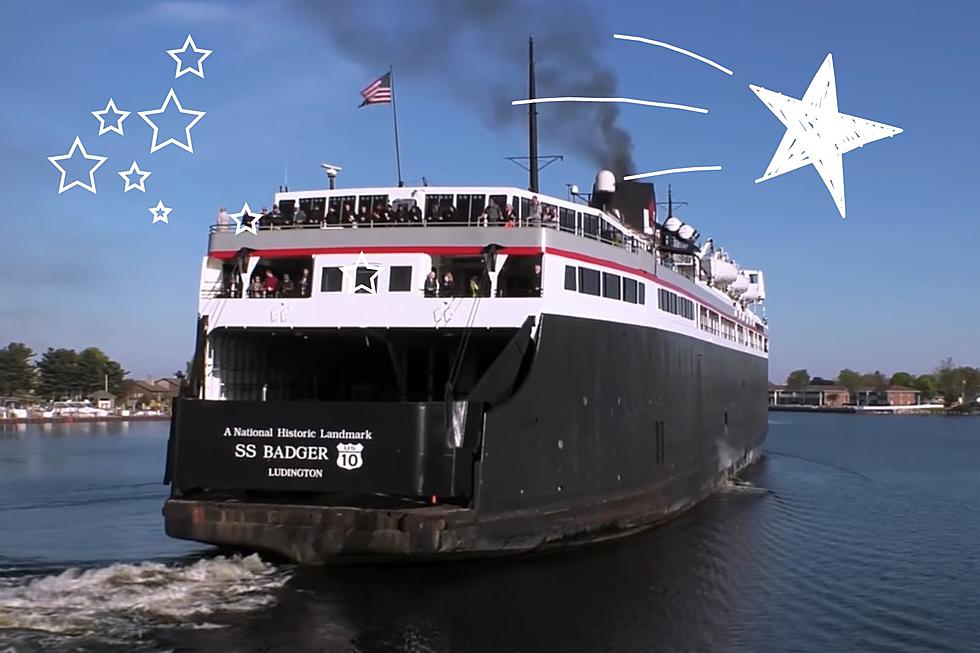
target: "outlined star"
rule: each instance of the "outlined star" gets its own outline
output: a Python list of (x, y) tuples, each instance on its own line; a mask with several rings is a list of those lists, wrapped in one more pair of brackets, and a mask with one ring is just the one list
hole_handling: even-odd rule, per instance
[[(133, 189), (136, 189), (142, 192), (145, 192), (144, 182), (152, 173), (148, 171), (144, 171), (140, 169), (134, 160), (129, 170), (117, 172), (125, 182), (124, 192), (127, 192)], [(136, 174), (140, 176), (139, 180), (135, 183), (130, 180), (130, 175)]]
[[(115, 132), (120, 135), (124, 135), (122, 124), (125, 119), (131, 114), (131, 112), (119, 110), (116, 106), (113, 98), (110, 98), (104, 110), (91, 112), (94, 117), (99, 120), (100, 124), (98, 136), (100, 136), (108, 132)], [(115, 117), (112, 124), (107, 126), (106, 120), (103, 116), (108, 113), (112, 113)]]
[[(253, 211), (246, 201), (241, 211), (235, 214), (230, 214), (230, 216), (235, 222), (236, 226), (235, 235), (248, 232), (258, 236), (256, 225), (261, 216), (259, 212)], [(248, 224), (243, 224), (247, 221)]]
[[(373, 295), (377, 294), (377, 286), (378, 276), (381, 269), (380, 265), (368, 263), (362, 250), (353, 264), (345, 266), (340, 266), (343, 276), (350, 279), (349, 289), (345, 294), (357, 294), (361, 291), (365, 294), (369, 294)], [(368, 285), (357, 282), (357, 273), (359, 269), (365, 269), (373, 272), (370, 277)]]
[[(190, 131), (207, 112), (183, 108), (172, 87), (168, 93), (164, 102), (160, 109), (137, 112), (140, 117), (153, 128), (153, 137), (150, 152), (152, 153), (170, 144), (173, 144), (193, 154), (193, 148)], [(159, 128), (148, 116), (165, 113), (171, 102), (175, 103), (178, 113), (195, 116), (185, 128), (186, 144), (170, 137), (162, 143), (158, 143)]]
[(162, 222), (169, 224), (168, 216), (172, 210), (172, 208), (165, 207), (161, 199), (157, 206), (148, 209), (153, 216), (153, 224), (163, 221)]
[(869, 143), (901, 133), (900, 128), (838, 112), (836, 85), (832, 57), (829, 53), (813, 78), (802, 99), (798, 100), (754, 85), (749, 87), (785, 126), (786, 131), (765, 173), (755, 183), (761, 182), (810, 164), (814, 166), (833, 197), (842, 218), (846, 218), (843, 170), (843, 154)]
[[(182, 48), (167, 50), (167, 53), (176, 61), (177, 65), (175, 79), (187, 73), (192, 73), (204, 79), (203, 64), (204, 60), (212, 54), (213, 50), (202, 49), (198, 49), (191, 35), (188, 35)], [(182, 68), (183, 60), (177, 55), (184, 54), (188, 49), (189, 48), (196, 54), (200, 55), (195, 66)]]
[[(72, 145), (68, 153), (64, 155), (52, 156), (47, 158), (61, 173), (60, 185), (58, 193), (60, 194), (68, 190), (77, 185), (96, 195), (96, 190), (94, 178), (94, 172), (109, 158), (104, 156), (90, 155), (87, 153), (78, 136), (76, 136)], [(69, 160), (73, 158), (76, 150), (80, 150), (84, 159), (98, 162), (89, 169), (89, 184), (85, 184), (83, 181), (76, 179), (66, 186), (65, 181), (67, 171), (58, 162), (64, 160)]]

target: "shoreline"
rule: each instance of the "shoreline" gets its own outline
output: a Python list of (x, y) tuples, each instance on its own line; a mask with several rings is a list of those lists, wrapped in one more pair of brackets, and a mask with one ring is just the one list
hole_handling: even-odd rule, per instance
[(823, 413), (877, 415), (911, 415), (934, 416), (961, 416), (965, 417), (980, 416), (980, 413), (972, 413), (942, 408), (910, 408), (897, 410), (887, 407), (868, 407), (842, 406), (838, 407), (791, 405), (768, 405), (769, 412), (788, 412)]
[(168, 421), (172, 418), (168, 415), (143, 415), (125, 416), (111, 415), (103, 417), (65, 417), (49, 418), (39, 417), (17, 418), (4, 418), (0, 419), (0, 426), (8, 425), (35, 424), (66, 424), (89, 423), (108, 423), (138, 421)]

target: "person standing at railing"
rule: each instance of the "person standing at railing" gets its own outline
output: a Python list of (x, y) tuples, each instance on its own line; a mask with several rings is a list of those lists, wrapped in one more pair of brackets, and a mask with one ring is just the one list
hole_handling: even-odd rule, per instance
[(430, 270), (426, 278), (423, 290), (425, 297), (436, 297), (439, 293), (439, 284), (435, 270)]
[(478, 278), (475, 276), (471, 276), (469, 283), (469, 289), (470, 297), (475, 298), (481, 296), (481, 290)]
[(509, 228), (513, 228), (516, 224), (516, 216), (514, 212), (512, 204), (507, 204), (503, 212), (502, 219), (505, 227)]
[(414, 224), (423, 224), (423, 217), (421, 209), (415, 203), (408, 212), (409, 221)]
[(451, 297), (455, 296), (455, 285), (453, 276), (451, 272), (446, 272), (443, 277), (440, 292), (441, 297)]
[(304, 268), (301, 276), (298, 283), (300, 296), (303, 297), (309, 296), (310, 286), (310, 272), (309, 268)]
[(497, 226), (500, 224), (501, 216), (501, 212), (500, 208), (494, 200), (490, 199), (486, 208), (480, 218), (480, 222), (482, 226)]
[(217, 215), (217, 224), (219, 228), (219, 231), (222, 231), (229, 227), (231, 223), (231, 219), (228, 213), (224, 207), (221, 207)]
[(304, 210), (302, 208), (298, 208), (294, 216), (294, 223), (301, 225), (306, 225), (308, 217)]
[(349, 226), (356, 227), (357, 225), (356, 217), (349, 203), (344, 203), (341, 214), (341, 222), (342, 226)]
[(554, 211), (553, 207), (549, 205), (550, 206), (545, 206), (543, 215), (542, 220), (543, 226), (548, 227), (554, 227), (556, 220)]
[(541, 204), (536, 195), (531, 198), (529, 205), (529, 215), (525, 218), (525, 222), (524, 226), (540, 226), (542, 214)]

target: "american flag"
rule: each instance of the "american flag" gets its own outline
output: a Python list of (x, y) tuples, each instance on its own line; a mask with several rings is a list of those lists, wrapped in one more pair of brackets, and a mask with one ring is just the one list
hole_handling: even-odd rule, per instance
[(384, 103), (390, 103), (392, 100), (391, 73), (389, 72), (374, 81), (366, 87), (359, 93), (364, 97), (360, 107), (373, 104)]

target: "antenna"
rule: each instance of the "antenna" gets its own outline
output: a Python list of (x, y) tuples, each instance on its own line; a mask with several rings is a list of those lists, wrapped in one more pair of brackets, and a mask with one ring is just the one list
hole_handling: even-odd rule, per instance
[(339, 166), (322, 162), (321, 166), (324, 170), (328, 178), (329, 184), (329, 189), (334, 189), (337, 175), (343, 169)]

